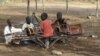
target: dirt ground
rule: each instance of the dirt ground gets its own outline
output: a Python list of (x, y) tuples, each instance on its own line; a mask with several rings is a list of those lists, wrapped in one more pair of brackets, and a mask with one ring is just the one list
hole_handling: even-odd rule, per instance
[(50, 51), (55, 50), (57, 50), (62, 52), (63, 54), (60, 56), (100, 56), (100, 39), (90, 39), (92, 38), (86, 39), (74, 39), (76, 38), (72, 39), (71, 37), (70, 42), (65, 43), (67, 44), (58, 43), (55, 45), (53, 45), (55, 46), (47, 50), (43, 48), (42, 48), (39, 46), (35, 44), (20, 46), (6, 46), (1, 44), (0, 47), (0, 56), (41, 56), (39, 55), (44, 56), (58, 56), (51, 53), (53, 52)]
[[(4, 44), (4, 40), (3, 31), (5, 24), (6, 26), (6, 21), (8, 18), (12, 19), (12, 21), (14, 24), (14, 26), (22, 28), (20, 26), (20, 24), (22, 24), (24, 20), (25, 22), (26, 11), (25, 7), (21, 6), (21, 7), (10, 6), (12, 7), (0, 7), (0, 40), (1, 38), (0, 43), (0, 56), (58, 56), (51, 53), (52, 50), (57, 50), (62, 52), (63, 54), (60, 56), (100, 56), (100, 40), (99, 36), (98, 38), (91, 38), (89, 37), (85, 39), (86, 38), (80, 38), (73, 36), (75, 37), (70, 37), (69, 41), (66, 42), (66, 44), (58, 43), (54, 45), (55, 46), (47, 50), (35, 44), (20, 46), (5, 46)], [(82, 8), (75, 6), (77, 7), (70, 7), (69, 15), (66, 16), (65, 11), (62, 7), (61, 5), (61, 8), (60, 8), (63, 13), (65, 18), (67, 18), (71, 19), (71, 22), (74, 23), (84, 23), (89, 21), (90, 20), (86, 18), (89, 13), (92, 12), (92, 13), (96, 12), (94, 10), (96, 9), (90, 8)], [(51, 18), (56, 18), (54, 14), (56, 14), (57, 11), (61, 11), (59, 10), (55, 10), (59, 7), (56, 8), (55, 6), (54, 9), (46, 7), (48, 8), (45, 10), (49, 10), (46, 12), (48, 12)], [(37, 14), (38, 17), (42, 11), (42, 9), (38, 8), (40, 9), (36, 12)], [(31, 9), (31, 12), (35, 11), (33, 10), (35, 9)], [(91, 10), (87, 10), (87, 9), (91, 9)], [(88, 12), (86, 11), (90, 11)]]

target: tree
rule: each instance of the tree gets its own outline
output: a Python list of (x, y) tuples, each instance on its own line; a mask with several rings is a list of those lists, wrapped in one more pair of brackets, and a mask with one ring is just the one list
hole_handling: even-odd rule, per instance
[(27, 0), (27, 16), (29, 16), (30, 12), (30, 0)]
[(35, 5), (37, 11), (37, 0), (35, 0), (35, 3), (36, 7)]
[(43, 11), (45, 11), (44, 0), (42, 0)]
[(99, 10), (99, 0), (97, 0), (96, 7), (96, 16), (98, 20), (99, 14), (98, 15)]
[(66, 13), (68, 13), (68, 12), (69, 6), (68, 8), (69, 4), (69, 2), (70, 1), (66, 0)]
[(6, 1), (7, 0), (0, 0), (0, 4), (4, 4)]

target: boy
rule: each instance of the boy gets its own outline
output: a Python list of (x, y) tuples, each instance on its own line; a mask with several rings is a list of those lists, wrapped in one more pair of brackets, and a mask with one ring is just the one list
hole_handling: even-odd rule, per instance
[(35, 35), (34, 34), (34, 26), (31, 22), (31, 18), (30, 17), (26, 17), (26, 23), (23, 24), (22, 29), (22, 30), (26, 32), (27, 36)]
[(49, 39), (51, 35), (52, 37), (53, 33), (52, 22), (51, 21), (48, 17), (47, 13), (42, 13), (41, 15), (41, 19), (42, 21), (40, 23), (40, 28), (42, 29), (43, 33), (43, 37), (45, 44), (46, 48), (49, 48)]
[(36, 27), (38, 25), (40, 20), (36, 17), (35, 12), (33, 12), (31, 17), (32, 25), (33, 23)]
[[(7, 26), (5, 26), (4, 33), (5, 38), (5, 42), (7, 45), (11, 43), (13, 41), (13, 37), (15, 37), (15, 33), (20, 32), (22, 32), (22, 30), (14, 27), (13, 26), (10, 20), (8, 18), (7, 22)], [(14, 44), (19, 44), (19, 41), (18, 41)]]
[(68, 31), (65, 29), (68, 29), (68, 24), (66, 20), (62, 18), (62, 13), (61, 12), (57, 12), (57, 19), (53, 24), (55, 28), (55, 32), (58, 33), (64, 33)]

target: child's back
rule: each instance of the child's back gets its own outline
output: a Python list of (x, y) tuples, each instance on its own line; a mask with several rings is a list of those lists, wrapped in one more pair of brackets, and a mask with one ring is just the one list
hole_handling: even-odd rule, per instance
[(45, 37), (53, 35), (53, 32), (52, 23), (50, 19), (46, 19), (40, 23), (40, 27), (42, 28), (43, 32), (43, 34)]

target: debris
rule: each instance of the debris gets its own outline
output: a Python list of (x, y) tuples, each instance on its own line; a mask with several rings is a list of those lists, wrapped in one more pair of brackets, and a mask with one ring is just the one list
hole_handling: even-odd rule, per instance
[(13, 42), (18, 45), (21, 43), (19, 42)]
[(78, 40), (84, 40), (88, 38), (89, 37), (77, 37)]
[(92, 17), (91, 16), (87, 16), (88, 19), (92, 19)]
[(58, 55), (62, 55), (62, 52), (60, 51), (54, 50), (50, 51), (52, 52), (52, 54)]
[(91, 38), (98, 38), (98, 36), (96, 35), (90, 35)]

